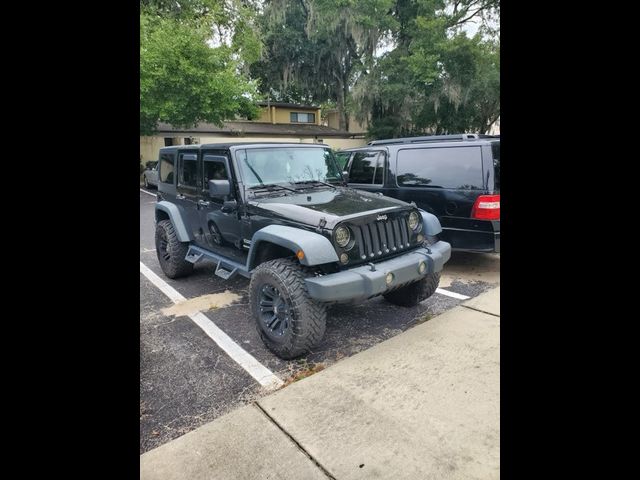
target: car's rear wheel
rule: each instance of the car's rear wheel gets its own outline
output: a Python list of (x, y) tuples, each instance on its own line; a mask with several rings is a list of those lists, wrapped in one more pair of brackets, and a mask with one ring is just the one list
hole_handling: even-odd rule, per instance
[(440, 272), (427, 274), (420, 280), (383, 295), (386, 300), (396, 305), (408, 307), (413, 307), (417, 305), (421, 302), (432, 296), (438, 287), (440, 278)]
[(157, 256), (161, 267), (165, 275), (170, 278), (177, 278), (185, 276), (191, 273), (193, 269), (193, 264), (185, 260), (189, 245), (189, 242), (180, 242), (173, 225), (170, 220), (163, 220), (157, 223), (155, 239)]
[(258, 333), (267, 347), (281, 359), (291, 359), (306, 353), (319, 344), (323, 337), (326, 325), (326, 307), (309, 297), (304, 279), (306, 275), (299, 263), (291, 259), (276, 259), (259, 265), (252, 274), (249, 291), (252, 312)]

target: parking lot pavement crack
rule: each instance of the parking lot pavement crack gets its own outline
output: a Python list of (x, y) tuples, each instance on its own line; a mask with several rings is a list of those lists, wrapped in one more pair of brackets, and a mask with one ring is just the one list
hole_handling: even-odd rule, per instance
[(494, 316), (495, 317), (500, 318), (500, 315), (495, 314), (485, 310), (483, 310), (473, 307), (462, 304), (461, 306), (466, 308), (469, 309), (483, 313)]
[(273, 418), (272, 418), (262, 406), (260, 406), (258, 402), (254, 402), (253, 404), (258, 410), (264, 414), (267, 419), (271, 422), (285, 435), (299, 448), (301, 452), (311, 460), (323, 473), (327, 478), (332, 480), (336, 480), (336, 477), (331, 474), (324, 466), (302, 447), (302, 445), (289, 433)]

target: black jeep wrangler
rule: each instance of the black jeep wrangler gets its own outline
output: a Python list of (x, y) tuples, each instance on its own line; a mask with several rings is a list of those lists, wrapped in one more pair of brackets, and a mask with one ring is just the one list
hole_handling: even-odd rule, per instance
[(171, 279), (191, 273), (195, 262), (207, 258), (217, 264), (215, 274), (225, 279), (237, 274), (250, 278), (250, 303), (257, 330), (268, 348), (281, 358), (290, 359), (307, 352), (321, 341), (325, 330), (326, 306), (331, 303), (362, 301), (380, 294), (396, 305), (413, 306), (432, 295), (437, 288), (443, 264), (450, 258), (450, 244), (437, 240), (442, 228), (436, 217), (402, 201), (345, 187), (345, 182), (329, 146), (316, 144), (233, 143), (166, 147), (160, 150), (159, 163), (158, 201), (156, 205), (156, 250), (162, 270)]

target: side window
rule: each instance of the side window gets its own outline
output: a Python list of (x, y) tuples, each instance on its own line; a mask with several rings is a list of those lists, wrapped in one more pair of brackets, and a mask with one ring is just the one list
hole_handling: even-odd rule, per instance
[(179, 180), (178, 185), (186, 187), (195, 188), (197, 184), (197, 156), (194, 154), (179, 154)]
[(471, 147), (455, 147), (439, 148), (405, 149), (399, 151), (397, 162), (397, 182), (399, 186), (414, 187), (419, 187), (423, 186), (469, 190), (483, 189), (481, 147)]
[(335, 152), (335, 156), (337, 164), (341, 171), (345, 171), (347, 167), (348, 162), (351, 155), (351, 152)]
[(174, 184), (174, 170), (175, 154), (161, 154), (160, 157), (160, 171), (159, 178), (162, 183)]
[(378, 152), (357, 152), (354, 157), (349, 176), (349, 183), (372, 184), (373, 182), (377, 162), (376, 157), (378, 156)]
[(209, 180), (228, 180), (228, 174), (224, 162), (218, 160), (216, 161), (204, 161), (203, 164), (204, 168), (203, 177), (203, 188), (207, 188)]

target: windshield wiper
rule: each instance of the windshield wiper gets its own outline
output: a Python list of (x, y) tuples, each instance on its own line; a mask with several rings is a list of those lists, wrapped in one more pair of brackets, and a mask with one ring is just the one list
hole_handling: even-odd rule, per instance
[(338, 188), (334, 185), (323, 181), (317, 180), (304, 180), (306, 181), (291, 182), (295, 185), (312, 184), (310, 183), (326, 185), (335, 189)]
[(264, 184), (262, 183), (251, 187), (249, 187), (249, 190), (254, 191), (254, 192), (263, 190), (268, 191), (276, 191), (281, 189), (290, 191), (298, 193), (297, 192), (297, 190), (277, 184)]

